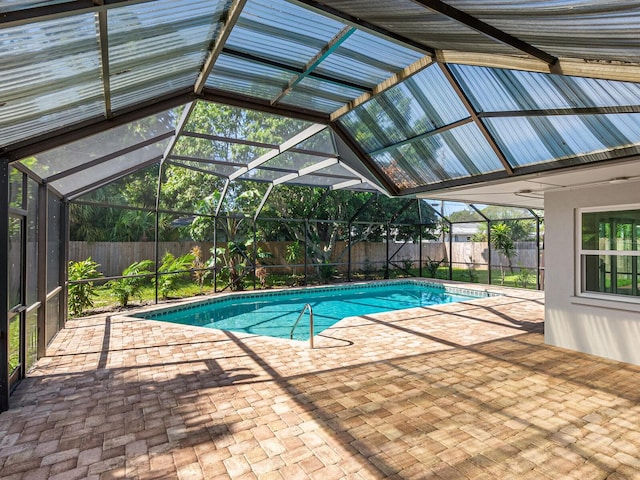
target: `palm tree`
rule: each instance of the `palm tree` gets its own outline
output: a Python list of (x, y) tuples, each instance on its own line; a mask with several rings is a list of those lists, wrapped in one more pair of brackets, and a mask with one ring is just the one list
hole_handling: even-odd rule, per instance
[[(510, 271), (513, 272), (512, 261), (512, 257), (516, 256), (515, 246), (511, 236), (511, 229), (507, 224), (502, 222), (503, 223), (496, 223), (491, 226), (491, 243), (494, 249), (504, 254), (508, 261)], [(505, 274), (502, 262), (500, 262), (501, 280), (501, 285), (504, 285)]]

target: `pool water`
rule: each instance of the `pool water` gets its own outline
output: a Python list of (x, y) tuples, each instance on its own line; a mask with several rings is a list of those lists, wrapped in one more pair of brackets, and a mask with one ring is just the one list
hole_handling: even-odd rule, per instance
[[(282, 338), (290, 338), (291, 329), (307, 302), (312, 306), (314, 317), (314, 336), (332, 326), (343, 318), (396, 310), (462, 301), (485, 296), (484, 292), (463, 291), (465, 294), (455, 293), (441, 285), (414, 281), (408, 282), (389, 282), (339, 287), (327, 287), (300, 289), (254, 294), (236, 294), (184, 307), (159, 310), (136, 315), (143, 318), (196, 326)], [(305, 313), (294, 332), (294, 340), (309, 340), (309, 315)]]

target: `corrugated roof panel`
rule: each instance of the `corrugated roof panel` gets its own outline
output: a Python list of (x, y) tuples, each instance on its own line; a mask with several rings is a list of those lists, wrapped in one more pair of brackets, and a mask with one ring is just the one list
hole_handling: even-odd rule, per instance
[(155, 144), (142, 148), (100, 164), (51, 182), (51, 186), (64, 195), (71, 193), (84, 188), (118, 173), (142, 164), (162, 155), (170, 140), (166, 139)]
[(245, 6), (242, 13), (226, 43), (226, 48), (252, 54), (265, 59), (281, 62), (298, 68), (302, 67), (343, 28), (343, 24), (295, 5), (279, 0), (249, 0)]
[[(168, 93), (176, 89), (176, 78), (190, 77), (192, 85), (202, 66), (210, 44), (213, 40), (220, 25), (221, 17), (228, 7), (228, 1), (188, 0), (177, 2), (169, 0), (159, 0), (110, 9), (108, 15), (110, 75), (113, 101), (119, 108), (126, 103), (117, 98), (123, 90), (129, 92), (136, 86), (149, 92), (146, 97)], [(160, 82), (156, 81), (151, 89), (147, 83), (154, 74), (166, 78)]]
[(213, 69), (206, 82), (207, 87), (233, 92), (266, 100), (274, 98), (287, 86), (288, 82), (293, 76), (292, 72), (222, 53), (218, 58)]
[(319, 65), (316, 71), (334, 77), (373, 87), (404, 68), (420, 59), (423, 55), (412, 50), (362, 31), (356, 31), (329, 56)]
[(7, 12), (23, 10), (25, 9), (65, 3), (70, 3), (74, 0), (48, 0), (44, 1), (36, 0), (2, 0), (0, 3), (0, 12)]
[(577, 157), (576, 164), (590, 160), (578, 158), (584, 155), (633, 146), (640, 146), (640, 114), (620, 114), (614, 115), (540, 117), (491, 118), (485, 121), (513, 166), (523, 166), (548, 162)]
[(367, 22), (408, 38), (429, 47), (437, 49), (477, 52), (506, 53), (517, 53), (512, 47), (497, 41), (463, 24), (427, 8), (411, 0), (395, 0), (391, 6), (387, 0), (350, 0), (346, 2), (342, 0), (323, 0), (322, 3)]
[(477, 110), (483, 112), (517, 111), (522, 110), (603, 107), (610, 107), (640, 104), (640, 83), (623, 82), (545, 74), (530, 72), (497, 69), (459, 65), (452, 65), (451, 69)]
[[(42, 178), (45, 179), (94, 160), (102, 158), (141, 143), (151, 140), (156, 137), (172, 132), (178, 120), (181, 108), (167, 111), (87, 137), (77, 141), (65, 144), (57, 148), (37, 154), (21, 162)], [(163, 152), (155, 152), (159, 155)]]
[(352, 132), (355, 139), (366, 152), (373, 152), (394, 145), (407, 139), (426, 133), (468, 117), (468, 112), (438, 66), (433, 65), (350, 112), (339, 120), (346, 130)]
[(558, 1), (520, 0), (503, 0), (499, 2), (486, 2), (475, 0), (450, 0), (448, 3), (475, 16), (497, 28), (501, 29), (520, 39), (559, 57), (567, 57), (591, 59), (606, 59), (627, 62), (640, 62), (640, 10), (636, 1), (605, 1), (583, 0)]
[(358, 97), (362, 94), (361, 90), (356, 89), (311, 77), (306, 77), (295, 86), (294, 89), (282, 98), (279, 103), (297, 106), (309, 110), (317, 111), (325, 113), (330, 113), (340, 108), (352, 100)]
[[(443, 181), (479, 175), (502, 170), (503, 166), (475, 124), (467, 124), (443, 133), (430, 136), (409, 143), (405, 143), (397, 148), (390, 149), (381, 154), (371, 156), (387, 173), (388, 167), (382, 167), (386, 164), (393, 164), (394, 169), (405, 170), (405, 175), (394, 175), (398, 178), (410, 177), (419, 185), (426, 185)], [(398, 188), (408, 188), (401, 183)], [(393, 162), (389, 160), (389, 156), (393, 157)]]
[[(182, 72), (175, 72), (175, 74), (168, 76), (153, 74), (153, 68), (150, 68), (144, 73), (146, 80), (140, 83), (143, 73), (140, 71), (128, 78), (132, 81), (125, 86), (126, 77), (122, 77), (123, 83), (115, 82), (115, 88), (111, 88), (114, 95), (111, 102), (112, 110), (116, 111), (138, 103), (153, 99), (161, 92), (174, 91), (178, 91), (193, 87), (196, 77), (192, 71)], [(111, 86), (114, 87), (113, 81)]]
[(92, 13), (1, 29), (0, 35), (0, 147), (67, 125), (104, 114), (104, 101), (102, 88), (100, 62), (95, 22)]
[(413, 188), (418, 186), (422, 183), (417, 179), (417, 175), (413, 175), (407, 168), (407, 162), (399, 155), (394, 155), (389, 151), (385, 151), (372, 157), (372, 159), (393, 184), (397, 186), (400, 189), (404, 189)]

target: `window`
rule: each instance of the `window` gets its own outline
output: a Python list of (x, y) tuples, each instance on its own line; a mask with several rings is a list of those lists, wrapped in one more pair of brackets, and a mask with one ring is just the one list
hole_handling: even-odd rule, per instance
[(612, 295), (619, 295), (640, 300), (639, 284), (640, 250), (640, 205), (619, 207), (611, 207), (604, 209), (582, 209), (579, 213), (580, 242), (579, 246), (580, 284), (580, 293), (587, 296)]

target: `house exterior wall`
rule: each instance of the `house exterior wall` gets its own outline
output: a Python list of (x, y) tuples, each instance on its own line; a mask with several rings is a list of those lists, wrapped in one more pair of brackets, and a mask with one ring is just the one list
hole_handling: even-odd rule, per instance
[(640, 365), (640, 304), (617, 299), (605, 300), (580, 297), (575, 277), (579, 275), (576, 251), (578, 244), (576, 239), (577, 221), (577, 209), (587, 207), (604, 207), (620, 205), (640, 204), (640, 183), (630, 182), (625, 184), (597, 186), (545, 193), (545, 255), (546, 259), (545, 286), (545, 343), (634, 364)]

